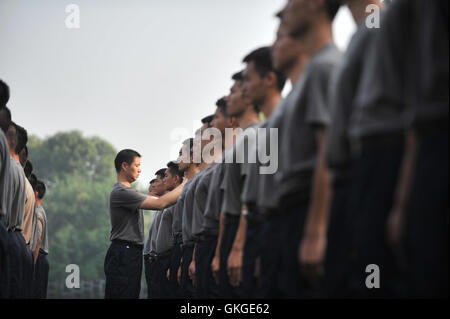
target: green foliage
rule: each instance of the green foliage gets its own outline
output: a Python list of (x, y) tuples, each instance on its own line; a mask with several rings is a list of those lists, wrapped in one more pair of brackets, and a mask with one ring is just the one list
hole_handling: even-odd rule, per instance
[(87, 138), (77, 131), (56, 134), (43, 140), (31, 135), (28, 146), (31, 160), (35, 169), (36, 176), (47, 184), (47, 193), (44, 198), (43, 205), (47, 213), (49, 236), (49, 258), (50, 268), (49, 281), (64, 283), (67, 274), (64, 270), (68, 264), (76, 264), (80, 266), (80, 272), (81, 280), (98, 280), (104, 278), (103, 267), (104, 257), (109, 246), (110, 224), (108, 205), (109, 194), (116, 178), (113, 161), (117, 151), (107, 142), (97, 137)]

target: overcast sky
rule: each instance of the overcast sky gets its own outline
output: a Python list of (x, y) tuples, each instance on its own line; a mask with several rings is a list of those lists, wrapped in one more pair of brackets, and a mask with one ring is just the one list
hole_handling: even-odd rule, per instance
[[(79, 130), (86, 136), (101, 136), (118, 149), (133, 148), (142, 154), (142, 173), (139, 181), (144, 184), (154, 177), (153, 173), (175, 157), (183, 131), (191, 136), (200, 125), (200, 119), (215, 110), (215, 101), (229, 91), (231, 74), (243, 68), (241, 59), (254, 48), (273, 43), (277, 25), (274, 14), (283, 7), (285, 0), (175, 0), (168, 1), (143, 0), (0, 0), (0, 77), (11, 86), (11, 98), (9, 104), (13, 114), (13, 120), (27, 129), (29, 133), (43, 138), (60, 131)], [(342, 9), (334, 23), (335, 40), (339, 47), (345, 48), (355, 28), (348, 9)], [(66, 6), (72, 3), (78, 5), (80, 10), (80, 29), (66, 28)]]

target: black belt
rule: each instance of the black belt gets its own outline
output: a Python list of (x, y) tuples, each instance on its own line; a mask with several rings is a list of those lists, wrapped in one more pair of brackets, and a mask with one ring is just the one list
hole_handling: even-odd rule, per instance
[(190, 248), (194, 246), (194, 242), (190, 242), (186, 243), (183, 243), (182, 246), (183, 250), (185, 248)]
[(235, 223), (239, 223), (240, 219), (240, 215), (235, 215), (227, 213), (225, 213), (224, 220), (225, 224)]
[(48, 253), (41, 249), (39, 250), (39, 254), (47, 256), (45, 255), (48, 255)]
[(170, 250), (164, 251), (166, 252), (156, 254), (156, 259), (159, 260), (166, 257), (170, 256), (172, 252), (171, 248)]
[(394, 146), (399, 146), (403, 144), (405, 140), (405, 136), (403, 131), (395, 132), (382, 134), (378, 134), (370, 136), (362, 137), (360, 140), (360, 148), (361, 152), (369, 151), (374, 149), (383, 148)]
[(262, 223), (266, 221), (266, 217), (262, 214), (255, 212), (249, 211), (249, 213), (246, 218), (247, 218), (247, 222), (252, 223), (258, 223), (258, 224)]
[(143, 256), (145, 261), (149, 260), (151, 261), (155, 261), (156, 259), (156, 255), (152, 254), (146, 254)]
[(219, 235), (210, 233), (203, 232), (205, 233), (202, 233), (199, 237), (198, 241), (200, 242), (201, 241), (206, 241), (212, 239), (217, 239)]
[(118, 239), (115, 239), (111, 241), (114, 243), (123, 246), (131, 246), (135, 248), (142, 249), (143, 249), (143, 245), (134, 243), (131, 242)]

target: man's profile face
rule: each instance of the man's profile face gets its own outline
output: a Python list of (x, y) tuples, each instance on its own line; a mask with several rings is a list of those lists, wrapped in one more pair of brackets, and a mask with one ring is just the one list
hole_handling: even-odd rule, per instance
[(185, 172), (189, 167), (191, 163), (191, 159), (189, 147), (189, 143), (183, 145), (179, 153), (179, 156), (177, 160), (178, 166), (180, 171)]
[(154, 191), (157, 196), (161, 196), (165, 193), (166, 189), (164, 182), (158, 174), (156, 181), (153, 183), (154, 187)]
[(242, 86), (242, 82), (240, 81), (235, 81), (234, 85), (230, 88), (230, 93), (227, 98), (227, 113), (231, 116), (238, 116), (244, 112), (246, 108), (251, 104), (248, 100), (249, 99), (244, 99), (243, 95)]
[(221, 111), (220, 108), (216, 108), (213, 119), (211, 123), (212, 127), (213, 127), (219, 130), (223, 137), (225, 134), (225, 129), (227, 126), (227, 119)]
[(251, 104), (255, 105), (259, 105), (263, 103), (264, 99), (265, 92), (267, 88), (265, 86), (264, 80), (257, 71), (254, 61), (250, 61), (247, 65), (244, 74), (244, 79), (242, 88), (244, 96), (249, 100)]
[(133, 159), (133, 161), (130, 166), (126, 163), (123, 163), (122, 166), (123, 169), (127, 178), (131, 183), (137, 180), (138, 179), (141, 172), (141, 158), (137, 156)]
[(298, 58), (302, 53), (300, 41), (294, 39), (288, 34), (286, 26), (282, 22), (278, 28), (276, 40), (272, 46), (272, 55), (274, 67), (279, 70), (288, 71), (292, 65), (294, 65)]
[(148, 189), (149, 194), (153, 193), (153, 183), (150, 183)]
[(170, 191), (172, 191), (176, 186), (177, 182), (177, 178), (171, 174), (170, 169), (167, 169), (165, 173), (164, 182), (165, 185), (167, 190)]

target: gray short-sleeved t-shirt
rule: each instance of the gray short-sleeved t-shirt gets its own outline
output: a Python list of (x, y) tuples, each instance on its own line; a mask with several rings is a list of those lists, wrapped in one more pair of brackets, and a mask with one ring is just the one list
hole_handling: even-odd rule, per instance
[[(247, 162), (242, 164), (242, 170), (241, 175), (246, 177), (245, 178), (241, 195), (241, 199), (242, 203), (246, 204), (251, 207), (255, 207), (257, 202), (258, 196), (258, 187), (259, 183), (260, 175), (264, 175), (260, 171), (261, 164), (257, 155), (257, 159), (255, 163), (251, 163)], [(260, 146), (265, 149), (266, 154), (270, 154), (270, 137), (268, 134), (271, 134), (269, 126), (267, 120), (266, 122), (258, 126), (256, 132), (257, 132), (256, 139), (259, 142), (249, 145), (249, 151), (258, 154)], [(265, 130), (265, 134), (260, 134), (260, 129)], [(275, 110), (273, 115), (275, 114), (276, 110)], [(265, 140), (269, 140), (269, 143)], [(278, 161), (278, 157), (276, 160)]]
[(111, 241), (116, 239), (121, 240), (128, 241), (135, 244), (143, 245), (144, 241), (144, 229), (143, 214), (140, 207), (147, 197), (147, 196), (130, 187), (128, 187), (118, 182), (113, 186), (109, 200), (110, 208), (111, 232), (110, 239)]
[[(266, 214), (278, 207), (278, 193), (275, 187), (275, 179), (276, 173), (274, 174), (260, 174), (258, 178), (257, 193), (257, 201), (256, 201), (258, 213)], [(296, 85), (286, 98), (282, 100), (280, 104), (269, 119), (264, 124), (267, 129), (277, 129), (278, 133), (277, 145), (280, 145), (282, 137), (282, 133), (281, 126), (283, 114), (287, 106), (296, 99)], [(270, 136), (266, 134), (265, 145), (269, 153), (270, 151)], [(280, 156), (277, 159), (279, 163)], [(281, 154), (279, 150), (277, 154)], [(262, 163), (261, 166), (265, 166)]]
[(182, 222), (183, 214), (184, 202), (187, 191), (191, 188), (192, 180), (191, 180), (187, 182), (186, 183), (183, 188), (180, 195), (177, 200), (173, 213), (173, 220), (172, 229), (173, 235), (174, 237), (178, 237), (182, 235)]
[(194, 199), (194, 204), (192, 220), (192, 234), (194, 238), (198, 237), (202, 232), (202, 227), (204, 219), (205, 210), (208, 194), (210, 187), (211, 178), (214, 171), (213, 166), (209, 166), (200, 177), (195, 190)]
[(175, 206), (170, 206), (163, 211), (161, 215), (158, 229), (156, 239), (155, 248), (156, 254), (160, 254), (165, 253), (173, 248), (174, 243), (174, 239), (172, 231), (172, 227), (173, 217), (172, 213)]
[(10, 183), (9, 175), (10, 167), (10, 157), (8, 144), (5, 136), (2, 130), (0, 130), (0, 217), (6, 221), (6, 212), (10, 209), (7, 205), (8, 201), (8, 193), (11, 187), (9, 183)]
[[(396, 3), (387, 10), (382, 18), (379, 29), (373, 39), (372, 49), (368, 51), (363, 66), (360, 84), (355, 99), (354, 106), (349, 123), (349, 134), (352, 140), (352, 152), (357, 152), (359, 147), (358, 141), (365, 137), (395, 133), (399, 133), (405, 128), (407, 120), (407, 104), (405, 98), (405, 63), (410, 55), (407, 53), (411, 38), (410, 26), (408, 21), (412, 18), (407, 7), (399, 11), (395, 10), (402, 1)], [(394, 14), (395, 18), (391, 18)]]
[(164, 210), (156, 212), (152, 223), (152, 227), (154, 223), (154, 228), (150, 237), (150, 253), (156, 253), (156, 243), (160, 225), (163, 213), (164, 213)]
[[(153, 218), (152, 222), (149, 227), (149, 230), (147, 239), (145, 243), (143, 251), (143, 255), (147, 255), (150, 254), (151, 250), (151, 242), (152, 236), (154, 232), (157, 232), (155, 220), (159, 211), (155, 211), (153, 214)], [(154, 254), (154, 251), (153, 252)]]
[[(226, 161), (224, 164), (225, 169), (224, 182), (225, 187), (222, 205), (222, 212), (228, 214), (237, 216), (241, 214), (242, 206), (241, 196), (246, 176), (249, 169), (248, 163), (254, 162), (256, 156), (252, 159), (250, 151), (255, 152), (256, 149), (253, 144), (256, 143), (256, 133), (258, 124), (254, 124), (245, 129), (238, 137), (235, 145), (224, 153)], [(237, 153), (242, 151), (243, 157), (243, 162), (239, 163)], [(253, 153), (254, 156), (257, 153)]]
[(207, 233), (213, 235), (217, 235), (219, 230), (220, 215), (223, 196), (223, 190), (221, 187), (224, 177), (224, 164), (222, 163), (212, 164), (211, 170), (212, 169), (211, 181), (210, 182), (208, 194), (205, 207), (204, 219), (202, 225), (202, 232)]
[(49, 253), (48, 242), (48, 234), (47, 219), (45, 211), (42, 206), (36, 206), (34, 211), (33, 226), (33, 237), (31, 241), (33, 244), (32, 246), (33, 250), (36, 249), (37, 241), (38, 238), (41, 237), (40, 250), (43, 250), (47, 254)]
[(24, 215), (25, 203), (26, 199), (25, 176), (22, 168), (19, 163), (15, 161), (11, 156), (10, 158), (10, 168), (9, 177), (11, 184), (10, 193), (9, 191), (7, 201), (10, 201), (10, 206), (7, 202), (7, 207), (11, 207), (11, 210), (7, 217), (7, 223), (6, 223), (9, 228), (13, 228), (13, 227), (17, 230), (23, 230)]
[[(414, 127), (435, 127), (445, 122), (448, 128), (449, 114), (449, 31), (448, 24), (449, 1), (425, 1), (415, 0), (413, 1), (404, 1), (392, 7), (398, 14), (394, 12), (387, 23), (401, 23), (409, 28), (412, 40), (409, 42), (411, 46), (406, 55), (410, 57), (406, 60), (407, 80), (405, 92), (407, 93), (407, 105), (410, 105), (407, 118), (408, 124)], [(405, 18), (405, 11), (409, 8), (413, 12), (409, 19)]]
[(192, 244), (194, 240), (192, 233), (192, 221), (194, 206), (194, 202), (195, 190), (199, 180), (203, 175), (204, 171), (197, 174), (192, 181), (189, 189), (186, 193), (184, 200), (183, 206), (182, 221), (182, 239), (184, 245)]
[(367, 54), (372, 48), (373, 38), (378, 29), (374, 28), (370, 29), (366, 27), (365, 23), (361, 23), (353, 36), (341, 63), (336, 69), (331, 80), (329, 99), (330, 110), (332, 118), (331, 124), (328, 128), (326, 150), (327, 164), (333, 170), (334, 174), (342, 175), (350, 167), (352, 158), (348, 130), (350, 117), (352, 113), (355, 98), (360, 82), (363, 69)]
[(281, 127), (282, 135), (280, 151), (284, 156), (280, 156), (278, 182), (280, 198), (296, 194), (300, 191), (310, 188), (312, 176), (317, 160), (318, 152), (317, 127), (329, 126), (330, 120), (328, 101), (329, 81), (335, 68), (341, 62), (342, 54), (334, 44), (330, 44), (323, 48), (311, 59), (294, 89), (298, 95), (294, 103), (288, 105), (284, 113)]

